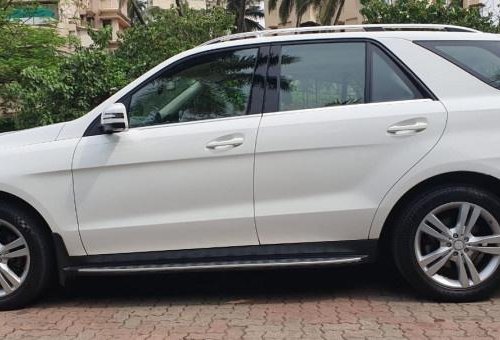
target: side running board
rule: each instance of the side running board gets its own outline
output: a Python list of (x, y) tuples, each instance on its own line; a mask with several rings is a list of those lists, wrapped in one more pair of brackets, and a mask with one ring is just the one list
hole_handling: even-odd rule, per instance
[(368, 256), (355, 256), (351, 257), (333, 257), (285, 259), (252, 260), (205, 262), (183, 263), (156, 264), (152, 265), (131, 265), (109, 266), (79, 267), (70, 267), (64, 268), (64, 271), (72, 272), (81, 275), (99, 275), (112, 274), (151, 273), (185, 271), (203, 271), (233, 269), (249, 269), (268, 268), (293, 267), (327, 266), (362, 262)]

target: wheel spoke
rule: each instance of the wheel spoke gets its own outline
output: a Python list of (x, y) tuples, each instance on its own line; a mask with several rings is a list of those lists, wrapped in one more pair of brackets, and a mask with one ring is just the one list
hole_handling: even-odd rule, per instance
[(447, 242), (449, 240), (448, 236), (445, 235), (439, 232), (425, 223), (424, 221), (420, 227), (420, 230), (428, 235), (440, 240)]
[[(18, 228), (10, 223), (0, 219), (0, 232), (8, 236), (4, 238), (8, 240), (0, 243), (0, 296), (5, 296), (10, 294), (20, 287), (25, 279), (30, 268), (30, 252), (28, 244)], [(15, 260), (13, 259), (21, 259), (21, 261)]]
[(5, 293), (9, 293), (13, 291), (13, 289), (7, 281), (0, 272), (0, 287), (3, 289)]
[(19, 287), (21, 283), (21, 279), (9, 268), (7, 264), (3, 263), (0, 263), (0, 275), (2, 275), (8, 280), (11, 285), (11, 287), (15, 288)]
[(13, 249), (23, 246), (25, 246), (25, 245), (24, 241), (20, 238), (15, 239), (17, 240), (12, 241), (12, 242), (2, 246), (0, 246), (0, 254), (5, 254)]
[(488, 244), (492, 243), (495, 244), (499, 244), (500, 242), (500, 235), (496, 234), (498, 235), (493, 235), (477, 237), (472, 237), (468, 242), (469, 245), (473, 245), (484, 244), (484, 243)]
[(464, 252), (463, 255), (465, 262), (473, 283), (477, 285), (478, 284), (482, 281), (481, 280), (476, 268), (474, 264), (467, 254), (467, 253)]
[(447, 236), (451, 236), (451, 232), (449, 228), (439, 220), (440, 219), (432, 213), (428, 215), (424, 221), (428, 225), (433, 226), (441, 233)]
[(447, 263), (451, 256), (452, 256), (453, 252), (449, 252), (446, 256), (443, 257), (438, 261), (428, 268), (426, 272), (429, 276), (433, 276), (434, 275)]
[(463, 234), (464, 233), (466, 228), (467, 218), (468, 217), (471, 205), (468, 203), (464, 203), (460, 205), (459, 214), (457, 221), (457, 225), (456, 226), (459, 231)]
[(469, 280), (464, 261), (463, 256), (462, 254), (459, 254), (457, 258), (457, 265), (459, 282), (463, 288), (468, 288), (469, 286)]
[(28, 256), (29, 253), (27, 248), (25, 247), (24, 247), (9, 253), (4, 254), (3, 257), (3, 258), (10, 259), (17, 258), (21, 257)]
[(420, 265), (425, 267), (430, 264), (448, 254), (451, 250), (451, 248), (447, 247), (442, 247), (422, 257), (419, 261)]
[(477, 222), (478, 219), (481, 213), (482, 208), (481, 208), (478, 206), (474, 206), (472, 213), (468, 221), (465, 226), (464, 231), (464, 235), (470, 235), (473, 228)]
[(493, 247), (483, 246), (469, 246), (468, 248), (474, 251), (476, 251), (488, 254), (495, 255), (500, 255), (500, 246)]

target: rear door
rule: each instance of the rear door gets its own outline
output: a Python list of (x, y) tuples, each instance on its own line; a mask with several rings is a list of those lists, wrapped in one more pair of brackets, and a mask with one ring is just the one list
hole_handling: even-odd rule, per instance
[(261, 244), (292, 243), (366, 239), (376, 210), (383, 197), (399, 178), (429, 152), (439, 139), (445, 127), (447, 114), (443, 106), (414, 76), (401, 62), (377, 43), (360, 40), (333, 40), (320, 42), (294, 42), (272, 47), (272, 60), (276, 61), (268, 71), (270, 85), (266, 97), (265, 111), (260, 126), (257, 143), (255, 165), (255, 201), (256, 223)]

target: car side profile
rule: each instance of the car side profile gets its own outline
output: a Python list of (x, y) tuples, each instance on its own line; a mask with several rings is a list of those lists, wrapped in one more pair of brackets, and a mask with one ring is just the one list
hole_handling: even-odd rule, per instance
[(77, 275), (130, 274), (174, 271), (352, 264), (373, 261), (381, 254), (393, 260), (406, 280), (428, 298), (447, 301), (467, 301), (484, 298), (500, 285), (500, 76), (500, 37), (461, 27), (441, 25), (364, 25), (299, 28), (247, 33), (219, 38), (169, 59), (126, 86), (83, 117), (73, 121), (0, 135), (0, 309), (20, 308), (38, 298), (49, 284)]

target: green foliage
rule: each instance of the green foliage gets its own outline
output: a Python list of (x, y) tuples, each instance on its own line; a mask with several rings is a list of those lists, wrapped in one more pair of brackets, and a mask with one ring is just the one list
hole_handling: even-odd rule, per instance
[(258, 24), (258, 19), (264, 17), (264, 12), (259, 8), (257, 0), (227, 0), (227, 10), (233, 14), (235, 18), (234, 31), (236, 33), (252, 31), (260, 30), (263, 28)]
[(211, 10), (196, 10), (185, 8), (181, 17), (176, 9), (152, 11), (147, 25), (139, 25), (125, 31), (121, 37), (121, 43), (116, 53), (117, 58), (122, 59), (127, 66), (128, 76), (131, 80), (137, 77), (147, 70), (155, 66), (161, 62), (183, 51), (194, 47), (208, 40), (230, 33), (233, 26), (233, 17), (221, 8), (215, 8)]
[(5, 132), (11, 131), (15, 129), (15, 124), (14, 120), (10, 117), (0, 117), (0, 133)]
[[(17, 97), (12, 98), (8, 101), (8, 88), (11, 84), (19, 81), (22, 77), (22, 71), (29, 67), (36, 67), (51, 68), (56, 67), (63, 60), (63, 54), (59, 51), (67, 41), (59, 36), (53, 28), (49, 27), (37, 28), (13, 21), (9, 20), (9, 16), (13, 9), (7, 0), (0, 0), (0, 112), (9, 112), (19, 107)], [(12, 130), (13, 126), (13, 119), (3, 117), (0, 122), (0, 131)]]
[[(321, 25), (328, 25), (335, 24), (342, 9), (345, 4), (345, 0), (282, 0), (278, 9), (279, 16), (282, 23), (286, 23), (289, 19), (293, 9), (295, 9), (296, 25), (299, 26), (303, 16), (309, 8), (313, 8), (319, 12), (318, 20)], [(278, 4), (278, 0), (270, 0), (268, 5), (269, 11), (276, 9)]]
[(110, 35), (109, 29), (91, 33), (94, 44), (89, 48), (75, 47), (74, 53), (67, 55), (56, 63), (44, 64), (42, 60), (31, 66), (27, 65), (7, 87), (7, 91), (2, 97), (13, 103), (16, 110), (15, 121), (17, 129), (62, 122), (79, 117), (109, 97), (112, 93), (157, 64), (178, 53), (198, 45), (205, 41), (230, 32), (234, 18), (222, 9), (198, 11), (186, 8), (181, 17), (176, 10), (159, 10), (151, 14), (147, 25), (136, 25), (124, 32), (120, 39), (117, 51), (110, 51), (106, 48)]
[(438, 0), (432, 4), (426, 0), (399, 0), (393, 5), (389, 5), (383, 0), (361, 0), (363, 7), (361, 11), (367, 22), (375, 24), (382, 23), (412, 23), (447, 24), (463, 26), (473, 28), (487, 32), (500, 32), (499, 28), (494, 19), (492, 14), (482, 16), (478, 8), (462, 8), (461, 4), (462, 0), (456, 0), (447, 6), (444, 0)]
[(78, 117), (87, 112), (112, 94), (112, 89), (120, 88), (126, 84), (127, 80), (123, 67), (115, 61), (112, 55), (101, 49), (83, 49), (68, 57), (60, 64), (54, 68), (29, 67), (22, 71), (20, 80), (8, 86), (8, 94), (19, 103), (20, 109), (16, 116), (16, 127), (24, 128), (55, 123), (70, 120)]
[(20, 72), (28, 66), (52, 66), (57, 64), (60, 60), (60, 54), (58, 50), (66, 41), (58, 35), (54, 29), (48, 27), (41, 29), (8, 20), (8, 16), (12, 9), (8, 7), (6, 0), (0, 0), (0, 85), (5, 84), (18, 79)]
[(17, 79), (21, 71), (28, 66), (42, 66), (44, 67), (56, 65), (60, 60), (60, 55), (56, 49), (63, 44), (64, 40), (58, 36), (54, 30), (49, 28), (38, 29), (18, 24), (13, 24), (2, 28), (0, 27), (0, 63), (0, 83), (6, 83)]

